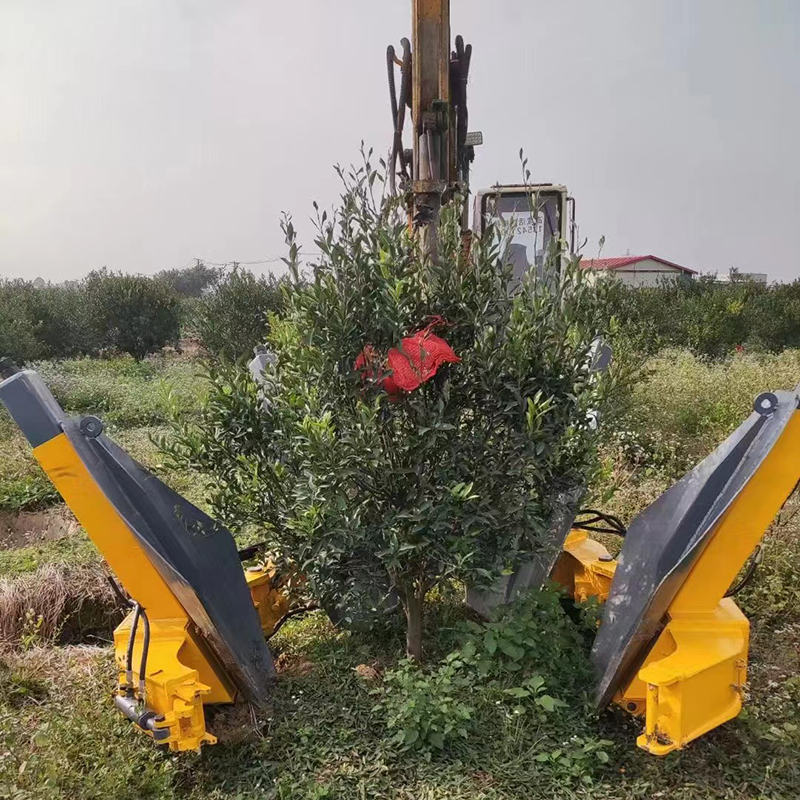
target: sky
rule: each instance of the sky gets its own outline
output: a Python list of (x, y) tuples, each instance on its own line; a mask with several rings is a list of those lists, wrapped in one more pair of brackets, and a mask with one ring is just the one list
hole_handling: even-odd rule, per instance
[[(215, 262), (274, 260), (285, 253), (279, 213), (289, 211), (310, 250), (312, 199), (330, 207), (340, 186), (332, 166), (356, 161), (361, 139), (381, 154), (391, 145), (391, 117), (386, 82), (385, 47), (411, 34), (411, 0), (296, 0), (292, 3), (231, 0), (0, 0), (0, 276), (70, 280), (98, 267), (148, 274), (191, 264), (196, 257)], [(653, 254), (700, 271), (767, 272), (771, 281), (800, 278), (795, 232), (800, 210), (800, 1), (786, 0), (451, 0), (451, 31), (474, 45), (469, 90), (470, 128), (485, 134), (473, 167), (473, 189), (520, 180), (519, 149), (524, 147), (534, 181), (566, 183), (575, 198), (586, 255), (597, 257), (600, 237), (605, 237), (603, 256)], [(279, 262), (254, 268), (281, 271)]]

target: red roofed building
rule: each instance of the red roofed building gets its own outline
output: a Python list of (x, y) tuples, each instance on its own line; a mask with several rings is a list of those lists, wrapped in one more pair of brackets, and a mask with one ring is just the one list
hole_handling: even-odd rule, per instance
[(682, 277), (691, 279), (696, 275), (696, 271), (680, 265), (652, 255), (591, 259), (583, 258), (580, 263), (583, 269), (595, 272), (597, 277), (601, 275), (610, 275), (628, 285), (636, 287), (649, 286), (656, 286), (666, 281), (674, 281)]

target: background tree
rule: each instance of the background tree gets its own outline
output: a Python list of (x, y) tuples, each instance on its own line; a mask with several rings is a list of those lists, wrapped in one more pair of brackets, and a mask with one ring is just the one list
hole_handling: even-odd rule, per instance
[[(216, 513), (232, 525), (253, 523), (266, 529), (276, 550), (304, 570), (317, 597), (334, 596), (355, 608), (365, 600), (375, 606), (375, 586), (398, 593), (406, 615), (408, 654), (421, 656), (424, 601), (433, 586), (456, 578), (473, 585), (488, 583), (535, 552), (561, 490), (584, 482), (593, 465), (594, 443), (588, 412), (602, 407), (613, 378), (598, 379), (590, 373), (588, 353), (605, 323), (603, 289), (594, 290), (572, 264), (557, 278), (537, 280), (534, 271), (515, 290), (499, 237), (491, 230), (473, 245), (470, 259), (463, 258), (458, 209), (453, 206), (442, 219), (439, 261), (424, 261), (397, 200), (375, 201), (371, 190), (378, 176), (369, 164), (347, 176), (338, 214), (318, 216), (320, 256), (308, 285), (291, 293), (284, 320), (274, 319), (269, 339), (279, 363), (266, 371), (262, 389), (242, 367), (226, 366), (212, 371), (212, 391), (201, 425), (181, 428), (164, 446), (173, 459), (206, 473)], [(385, 358), (411, 353), (409, 338), (424, 330), (447, 341), (459, 360), (442, 366), (412, 391), (395, 391), (387, 377), (400, 381)], [(298, 253), (292, 223), (286, 222), (291, 274), (299, 278)]]
[(163, 270), (155, 274), (155, 279), (168, 285), (176, 294), (186, 298), (199, 298), (205, 293), (211, 290), (224, 274), (222, 269), (206, 265), (201, 260), (193, 266), (182, 269)]
[(0, 281), (0, 357), (9, 357), (20, 365), (46, 356), (46, 349), (39, 336), (39, 328), (34, 311), (36, 290), (31, 283), (20, 279), (9, 281)]
[(169, 344), (177, 345), (181, 320), (179, 299), (173, 290), (163, 283), (144, 276), (110, 272), (104, 269), (89, 274), (85, 281), (86, 300), (92, 323), (103, 345), (129, 354), (139, 360)]
[(196, 327), (202, 343), (213, 357), (234, 360), (252, 357), (254, 347), (265, 342), (268, 334), (270, 313), (282, 311), (284, 305), (283, 282), (273, 276), (256, 276), (247, 269), (234, 268), (215, 282), (212, 290), (200, 302), (196, 312)]

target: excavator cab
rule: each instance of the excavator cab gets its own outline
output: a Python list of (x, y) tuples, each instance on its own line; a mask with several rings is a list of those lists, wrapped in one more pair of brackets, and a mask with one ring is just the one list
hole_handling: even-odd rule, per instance
[(497, 224), (510, 236), (508, 256), (514, 270), (514, 281), (519, 282), (528, 269), (535, 269), (541, 278), (549, 254), (554, 246), (558, 250), (566, 249), (571, 254), (575, 253), (577, 233), (575, 217), (575, 202), (564, 185), (545, 183), (529, 184), (498, 185), (477, 192), (474, 201), (472, 232), (480, 237), (490, 222)]

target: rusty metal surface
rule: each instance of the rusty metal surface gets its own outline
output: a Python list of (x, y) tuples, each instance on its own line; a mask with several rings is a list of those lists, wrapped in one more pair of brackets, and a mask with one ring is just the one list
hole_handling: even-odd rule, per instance
[(450, 47), (450, 27), (449, 0), (413, 0), (412, 19), (413, 84), (412, 93), (412, 116), (417, 134), (422, 133), (423, 114), (429, 111), (435, 100), (450, 101), (449, 71)]

